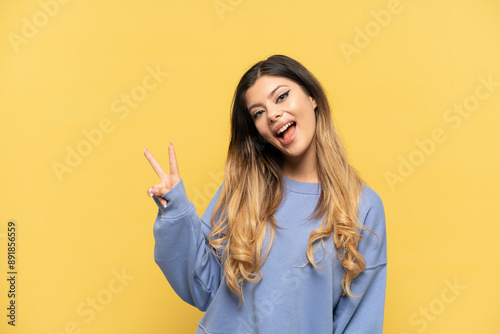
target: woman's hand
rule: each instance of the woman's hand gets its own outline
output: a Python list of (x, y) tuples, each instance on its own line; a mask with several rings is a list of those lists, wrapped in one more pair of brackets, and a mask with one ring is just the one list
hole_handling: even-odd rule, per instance
[(144, 148), (144, 154), (147, 159), (158, 176), (160, 178), (161, 182), (153, 186), (148, 189), (147, 193), (149, 197), (156, 196), (163, 206), (166, 208), (167, 202), (162, 196), (174, 187), (177, 182), (180, 181), (180, 177), (176, 160), (175, 151), (171, 141), (168, 148), (169, 156), (169, 165), (170, 175), (167, 174), (153, 156), (151, 152)]

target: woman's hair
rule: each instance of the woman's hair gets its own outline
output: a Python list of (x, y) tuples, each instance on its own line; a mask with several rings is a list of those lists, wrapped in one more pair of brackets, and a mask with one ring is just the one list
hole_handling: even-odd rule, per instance
[[(343, 293), (353, 297), (350, 287), (351, 283), (366, 267), (365, 259), (357, 250), (358, 242), (361, 236), (359, 228), (371, 231), (360, 223), (357, 216), (360, 195), (363, 189), (363, 181), (354, 168), (350, 166), (340, 137), (333, 124), (326, 95), (317, 79), (297, 61), (282, 55), (273, 55), (264, 61), (260, 61), (249, 69), (242, 77), (236, 89), (232, 103), (231, 126), (231, 135), (224, 175), (224, 183), (212, 216), (212, 230), (209, 237), (209, 243), (221, 260), (228, 287), (232, 291), (237, 294), (241, 302), (243, 298), (243, 281), (256, 282), (261, 279), (261, 268), (269, 252), (277, 226), (274, 215), (282, 201), (283, 185), (281, 169), (282, 153), (259, 135), (247, 108), (245, 93), (263, 75), (288, 78), (298, 84), (304, 92), (316, 100), (316, 129), (314, 139), (316, 147), (317, 169), (321, 190), (320, 196), (311, 218), (322, 218), (319, 228), (310, 233), (306, 255), (309, 263), (319, 270), (314, 258), (318, 244), (324, 247), (324, 241), (332, 236), (343, 271), (342, 283)], [(264, 245), (266, 230), (268, 234), (268, 244)]]

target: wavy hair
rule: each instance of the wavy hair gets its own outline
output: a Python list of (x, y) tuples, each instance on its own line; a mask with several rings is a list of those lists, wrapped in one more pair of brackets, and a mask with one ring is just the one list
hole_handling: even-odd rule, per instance
[[(256, 282), (262, 278), (260, 270), (267, 257), (272, 244), (277, 226), (274, 215), (282, 201), (284, 188), (281, 171), (282, 153), (259, 135), (247, 108), (245, 93), (263, 75), (288, 78), (298, 84), (304, 92), (316, 100), (316, 129), (314, 139), (316, 147), (317, 168), (321, 191), (317, 204), (310, 218), (322, 219), (320, 226), (310, 234), (306, 253), (308, 262), (319, 270), (314, 258), (317, 244), (323, 246), (326, 239), (333, 237), (338, 259), (342, 265), (343, 275), (341, 283), (344, 294), (354, 297), (350, 288), (352, 282), (366, 267), (366, 262), (357, 249), (361, 237), (360, 228), (375, 233), (359, 223), (358, 216), (359, 199), (363, 188), (363, 181), (356, 170), (349, 164), (341, 139), (332, 122), (328, 100), (320, 83), (308, 70), (295, 60), (283, 55), (274, 55), (248, 69), (239, 82), (232, 101), (231, 122), (231, 136), (224, 174), (224, 184), (211, 218), (212, 230), (209, 236), (209, 244), (221, 261), (228, 288), (238, 296), (241, 304), (243, 297), (243, 281)], [(269, 237), (267, 247), (264, 246), (266, 231)]]

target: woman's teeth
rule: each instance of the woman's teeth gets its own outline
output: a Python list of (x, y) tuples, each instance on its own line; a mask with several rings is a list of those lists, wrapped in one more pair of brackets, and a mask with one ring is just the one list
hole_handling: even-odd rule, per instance
[(286, 124), (281, 128), (277, 131), (277, 135), (280, 135), (282, 133), (292, 125), (294, 124), (294, 122), (290, 122)]

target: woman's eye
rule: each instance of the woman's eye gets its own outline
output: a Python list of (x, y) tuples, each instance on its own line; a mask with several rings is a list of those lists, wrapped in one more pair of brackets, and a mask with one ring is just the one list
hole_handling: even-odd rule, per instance
[(264, 112), (264, 110), (260, 110), (256, 112), (252, 115), (252, 119), (255, 119), (259, 116)]
[(278, 102), (282, 100), (287, 97), (290, 91), (289, 89), (288, 91), (284, 93), (279, 96), (276, 102)]

